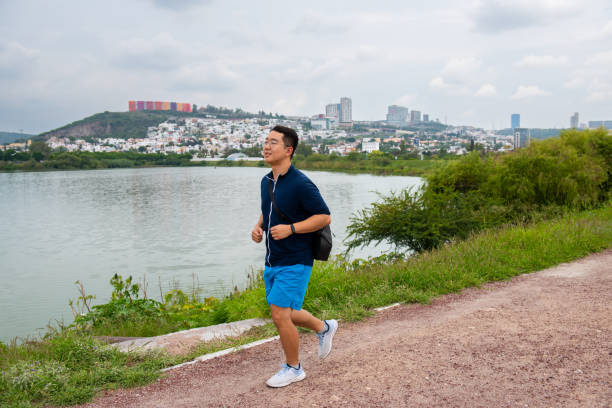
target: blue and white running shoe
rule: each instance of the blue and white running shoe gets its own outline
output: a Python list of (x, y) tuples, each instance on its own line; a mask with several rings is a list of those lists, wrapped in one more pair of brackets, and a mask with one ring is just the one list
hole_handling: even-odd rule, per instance
[(276, 374), (266, 381), (266, 384), (270, 387), (278, 388), (280, 387), (284, 387), (292, 383), (300, 381), (306, 378), (306, 374), (300, 363), (299, 370), (292, 367), (287, 364), (283, 364), (281, 369)]
[(331, 319), (333, 320), (324, 320), (327, 325), (327, 330), (316, 334), (319, 338), (318, 354), (319, 358), (323, 359), (328, 356), (331, 351), (332, 347), (332, 341), (335, 334), (338, 328), (338, 321)]

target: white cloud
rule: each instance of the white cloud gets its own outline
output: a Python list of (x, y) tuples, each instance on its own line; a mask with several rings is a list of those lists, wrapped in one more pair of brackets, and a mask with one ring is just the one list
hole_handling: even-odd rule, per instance
[(462, 116), (467, 117), (473, 117), (475, 114), (476, 113), (474, 109), (468, 109), (462, 113)]
[[(403, 13), (394, 12), (374, 12), (370, 11), (368, 12), (364, 12), (356, 13), (350, 17), (350, 21), (352, 21), (357, 25), (389, 25), (394, 24), (398, 22), (405, 22), (409, 20), (410, 16), (404, 15)], [(413, 18), (415, 16), (411, 16)]]
[(40, 54), (39, 50), (27, 47), (16, 41), (10, 41), (0, 40), (0, 74), (3, 80), (22, 76), (24, 70), (31, 66)]
[(565, 82), (563, 86), (568, 89), (578, 89), (585, 86), (585, 81), (582, 77), (577, 77)]
[(478, 90), (475, 95), (476, 96), (483, 96), (481, 97), (493, 96), (497, 94), (497, 90), (495, 86), (491, 84), (483, 84)]
[(532, 86), (534, 85), (528, 86), (520, 85), (512, 96), (512, 99), (520, 99), (532, 97), (537, 96), (543, 96), (550, 95), (550, 92), (542, 90), (537, 86)]
[(309, 12), (302, 16), (292, 31), (297, 34), (325, 35), (336, 34), (341, 34), (347, 31), (349, 28), (348, 22), (346, 22), (336, 18), (332, 18), (325, 15), (311, 12)]
[(605, 101), (612, 100), (612, 80), (610, 81), (603, 80), (599, 78), (594, 78), (588, 86), (587, 91), (587, 95), (586, 100), (589, 102), (601, 102)]
[(432, 79), (431, 79), (429, 83), (430, 88), (437, 89), (446, 89), (450, 87), (450, 85), (446, 83), (442, 77), (436, 77)]
[(581, 3), (573, 1), (555, 0), (496, 0), (492, 1), (481, 1), (477, 2), (472, 14), (475, 30), (488, 33), (497, 33), (505, 31), (543, 25), (559, 19), (569, 17), (575, 15), (580, 12), (582, 7)]
[(346, 66), (346, 60), (337, 57), (326, 59), (317, 59), (305, 57), (298, 60), (295, 60), (290, 64), (285, 63), (285, 61), (279, 61), (279, 72), (275, 75), (282, 83), (302, 83), (321, 79), (335, 73), (341, 72), (342, 68)]
[(481, 62), (477, 59), (473, 57), (461, 57), (459, 58), (453, 58), (447, 62), (445, 66), (442, 71), (443, 75), (448, 75), (456, 77), (463, 77), (468, 75), (473, 74), (480, 68)]
[(605, 68), (605, 69), (609, 69), (609, 66), (612, 65), (612, 51), (608, 51), (606, 52), (602, 52), (598, 53), (591, 57), (586, 60), (585, 64), (589, 66), (601, 66)]
[(295, 114), (299, 113), (302, 107), (306, 105), (307, 99), (306, 95), (302, 93), (292, 93), (290, 98), (282, 97), (276, 100), (273, 104), (273, 108), (274, 112), (290, 114)]
[(520, 67), (537, 68), (541, 67), (562, 66), (567, 64), (569, 60), (567, 56), (555, 56), (545, 55), (541, 56), (532, 55), (524, 57), (513, 65)]
[(217, 61), (205, 64), (187, 65), (181, 66), (179, 70), (173, 75), (174, 80), (172, 82), (176, 88), (181, 90), (198, 89), (198, 91), (226, 91), (232, 89), (241, 78), (239, 74), (234, 71), (227, 65)]
[[(53, 7), (49, 2), (0, 2), (0, 17), (5, 33), (0, 40), (0, 93), (15, 106), (22, 106), (20, 113), (0, 109), (0, 125), (20, 128), (36, 122), (39, 130), (57, 127), (97, 111), (125, 109), (124, 99), (181, 100), (195, 103), (291, 112), (309, 116), (324, 109), (324, 104), (345, 95), (353, 98), (355, 120), (382, 119), (386, 105), (398, 104), (431, 113), (431, 117), (452, 118), (453, 124), (477, 124), (488, 127), (516, 109), (516, 98), (548, 91), (554, 94), (543, 103), (525, 104), (524, 114), (536, 119), (533, 126), (553, 126), (561, 111), (582, 110), (585, 117), (604, 117), (611, 109), (603, 83), (612, 83), (612, 16), (606, 1), (472, 0), (465, 2), (424, 2), (420, 8), (405, 2), (340, 2), (330, 5), (320, 0), (305, 5), (281, 1), (274, 7), (264, 7), (259, 4), (212, 1), (201, 3), (191, 0), (175, 4), (169, 0), (140, 0), (122, 3), (121, 11), (104, 3), (66, 0), (65, 12), (49, 20)], [(291, 103), (294, 94), (304, 93), (303, 103)], [(462, 114), (468, 109), (475, 111), (471, 119)], [(432, 29), (432, 21), (445, 30)], [(34, 115), (28, 106), (38, 106)], [(585, 40), (581, 38), (588, 33), (594, 37)]]
[(612, 36), (612, 20), (605, 25), (602, 31), (602, 34), (607, 37), (610, 36)]
[(184, 10), (212, 3), (212, 0), (182, 0), (178, 1), (174, 0), (153, 0), (152, 3), (156, 6), (165, 9), (176, 11)]
[(593, 42), (604, 41), (612, 37), (612, 19), (603, 24), (598, 24), (591, 27), (585, 28), (577, 37), (580, 42), (585, 43)]
[(412, 94), (405, 94), (395, 99), (395, 104), (406, 107), (413, 103), (416, 97)]
[(439, 76), (431, 79), (429, 83), (429, 88), (436, 90), (441, 90), (445, 91), (448, 95), (468, 95), (472, 93), (467, 86), (462, 83), (456, 82), (450, 82)]
[(444, 91), (446, 93), (450, 95), (462, 95), (466, 96), (472, 93), (468, 87), (462, 83), (450, 82), (439, 76), (430, 80), (429, 85), (431, 89)]
[(169, 33), (162, 32), (149, 39), (137, 37), (127, 39), (119, 43), (117, 49), (115, 59), (119, 64), (127, 68), (135, 70), (149, 69), (154, 70), (171, 70), (177, 67), (187, 59), (195, 58), (195, 54), (187, 47), (185, 42), (177, 40)]

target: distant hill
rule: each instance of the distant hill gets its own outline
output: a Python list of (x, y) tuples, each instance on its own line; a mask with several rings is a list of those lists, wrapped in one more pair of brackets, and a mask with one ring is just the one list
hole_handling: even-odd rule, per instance
[(24, 139), (28, 139), (33, 137), (36, 135), (22, 133), (8, 132), (0, 132), (0, 144), (11, 143), (17, 140)]
[(35, 138), (46, 140), (52, 137), (57, 137), (80, 138), (86, 139), (93, 138), (119, 138), (123, 139), (134, 138), (142, 138), (146, 136), (147, 128), (151, 126), (155, 126), (164, 121), (172, 117), (180, 116), (175, 112), (171, 115), (165, 112), (107, 112), (99, 113), (71, 123), (57, 129), (42, 133)]
[[(213, 115), (218, 118), (233, 119), (240, 119), (258, 117), (267, 118), (273, 115), (261, 112), (257, 115), (237, 109), (219, 108), (209, 105), (193, 113), (170, 111), (104, 112), (93, 115), (47, 132), (42, 133), (34, 139), (39, 140), (46, 140), (52, 137), (62, 137), (87, 139), (96, 138), (117, 138), (121, 139), (136, 138), (145, 138), (148, 127), (153, 126), (170, 119), (174, 119), (199, 117), (204, 118)], [(283, 117), (277, 115), (273, 117)]]
[[(531, 138), (538, 139), (545, 139), (554, 137), (558, 137), (560, 132), (560, 131), (564, 129), (549, 128), (551, 129), (531, 128), (533, 129), (529, 129)], [(512, 135), (512, 129), (511, 128), (499, 130), (496, 132), (501, 135)]]

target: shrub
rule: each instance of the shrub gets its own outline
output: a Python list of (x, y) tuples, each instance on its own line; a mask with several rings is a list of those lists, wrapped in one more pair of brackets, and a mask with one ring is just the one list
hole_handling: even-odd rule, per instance
[(372, 243), (386, 241), (396, 246), (417, 251), (429, 250), (449, 241), (466, 238), (470, 232), (509, 222), (520, 222), (544, 219), (560, 214), (570, 209), (584, 209), (598, 206), (609, 199), (612, 185), (612, 137), (604, 129), (582, 131), (570, 130), (562, 132), (559, 138), (533, 142), (528, 148), (505, 154), (485, 155), (475, 152), (435, 170), (421, 190), (405, 191), (385, 197), (353, 216), (348, 227), (347, 250)]

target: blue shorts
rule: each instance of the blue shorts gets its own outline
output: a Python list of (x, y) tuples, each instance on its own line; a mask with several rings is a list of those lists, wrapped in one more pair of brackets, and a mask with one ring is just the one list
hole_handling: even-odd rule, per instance
[(279, 307), (289, 307), (295, 310), (301, 310), (312, 269), (312, 266), (298, 264), (297, 265), (277, 266), (273, 267), (265, 266), (264, 275), (266, 298), (268, 305), (275, 305)]

